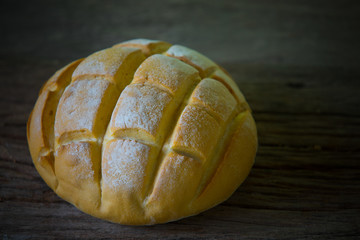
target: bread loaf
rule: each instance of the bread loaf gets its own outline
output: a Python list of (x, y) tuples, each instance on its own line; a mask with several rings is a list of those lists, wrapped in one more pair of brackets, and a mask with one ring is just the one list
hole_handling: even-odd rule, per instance
[(86, 58), (75, 61), (61, 69), (44, 84), (28, 121), (27, 134), (30, 152), (36, 169), (47, 184), (62, 198), (86, 213), (113, 222), (132, 225), (148, 225), (167, 222), (197, 214), (218, 204), (227, 199), (245, 179), (252, 167), (257, 147), (257, 137), (256, 128), (249, 106), (236, 84), (225, 70), (209, 59), (197, 52), (186, 47), (153, 40), (137, 39), (118, 44), (110, 48), (96, 52)]

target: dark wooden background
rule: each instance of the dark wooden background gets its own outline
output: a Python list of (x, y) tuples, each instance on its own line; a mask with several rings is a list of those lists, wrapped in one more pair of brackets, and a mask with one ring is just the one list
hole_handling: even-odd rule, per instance
[[(2, 239), (78, 238), (109, 239), (272, 239), (360, 239), (360, 36), (360, 1), (328, 1), (251, 0), (213, 1), (207, 0), (185, 1), (178, 0), (162, 1), (3, 1), (0, 8), (0, 205), (0, 230)], [(252, 107), (257, 124), (260, 143), (255, 165), (249, 177), (230, 199), (220, 205), (197, 216), (166, 224), (147, 227), (131, 227), (109, 223), (86, 215), (55, 195), (40, 178), (31, 162), (26, 139), (26, 122), (41, 86), (54, 72), (68, 62), (122, 41), (139, 37), (160, 39), (194, 48), (221, 64), (233, 75)]]

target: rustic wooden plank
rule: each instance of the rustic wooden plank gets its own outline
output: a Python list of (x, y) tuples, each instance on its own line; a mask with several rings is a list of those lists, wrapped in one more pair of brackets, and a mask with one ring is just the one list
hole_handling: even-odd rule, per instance
[[(20, 238), (27, 236), (45, 237), (56, 236), (61, 233), (63, 238), (75, 238), (88, 237), (89, 226), (97, 225), (98, 237), (121, 237), (129, 238), (142, 235), (155, 239), (161, 231), (167, 231), (162, 237), (175, 238), (234, 238), (240, 234), (245, 237), (264, 239), (272, 238), (293, 239), (315, 238), (322, 239), (333, 237), (347, 239), (358, 235), (358, 222), (360, 191), (359, 166), (360, 152), (356, 134), (359, 130), (360, 120), (356, 114), (345, 115), (339, 114), (337, 109), (326, 114), (308, 112), (298, 106), (295, 114), (290, 109), (271, 111), (271, 103), (262, 111), (257, 110), (254, 104), (254, 115), (258, 125), (260, 145), (256, 163), (248, 179), (230, 199), (220, 206), (195, 217), (160, 226), (143, 228), (121, 227), (95, 219), (80, 212), (70, 205), (59, 199), (43, 182), (34, 169), (27, 148), (25, 133), (27, 115), (33, 104), (23, 103), (36, 100), (36, 93), (28, 94), (24, 93), (23, 102), (13, 102), (6, 99), (15, 99), (12, 95), (3, 95), (8, 106), (5, 117), (0, 119), (3, 128), (0, 135), (1, 145), (0, 175), (1, 179), (1, 213), (3, 218), (8, 220), (3, 225), (11, 237)], [(279, 92), (286, 92), (288, 78), (276, 66), (272, 67), (275, 88)], [(240, 84), (256, 86), (257, 91), (267, 91), (259, 78), (250, 74), (248, 78), (241, 80)], [(21, 80), (18, 85), (7, 87), (4, 93), (21, 87)], [(323, 92), (328, 93), (334, 87), (323, 84)], [(308, 88), (306, 96), (311, 99), (311, 85), (299, 89)], [(279, 96), (267, 99), (267, 103), (277, 101)], [(41, 225), (34, 226), (28, 222), (41, 222)], [(256, 66), (261, 71), (269, 66)], [(356, 84), (347, 86), (350, 92)], [(346, 94), (348, 89), (344, 89), (338, 94)], [(338, 104), (334, 100), (328, 104)], [(299, 235), (293, 236), (293, 231)], [(336, 125), (342, 128), (335, 129)], [(305, 230), (302, 225), (308, 226)]]
[[(219, 206), (211, 212), (206, 212), (195, 218), (191, 218), (172, 223), (150, 227), (140, 227), (120, 226), (102, 221), (97, 219), (88, 217), (66, 205), (38, 204), (27, 207), (28, 213), (32, 215), (30, 219), (18, 209), (24, 207), (24, 202), (7, 208), (5, 214), (9, 214), (12, 220), (8, 224), (14, 221), (19, 225), (13, 237), (20, 238), (31, 236), (48, 237), (48, 233), (44, 232), (44, 224), (53, 238), (68, 238), (75, 239), (87, 237), (92, 239), (107, 238), (137, 238), (146, 234), (146, 239), (156, 239), (160, 237), (166, 239), (189, 239), (193, 238), (200, 239), (224, 239), (238, 238), (240, 234), (248, 238), (265, 239), (322, 239), (335, 237), (344, 239), (353, 237), (359, 234), (356, 223), (356, 218), (353, 210), (329, 211), (319, 211), (315, 212), (262, 209), (237, 208), (225, 206)], [(37, 223), (30, 227), (27, 223), (31, 220)], [(327, 225), (320, 220), (327, 219)], [(351, 224), (341, 224), (341, 222), (349, 223)], [(359, 213), (358, 209), (355, 213)]]
[[(1, 37), (0, 42), (0, 183), (0, 234), (3, 239), (142, 239), (360, 239), (360, 98), (358, 92), (360, 88), (359, 17), (360, 6), (357, 1), (288, 1), (284, 0), (230, 1), (147, 1), (128, 2), (120, 1), (51, 1), (38, 0), (19, 3), (4, 0), (0, 12)], [(171, 223), (147, 227), (132, 227), (109, 223), (84, 214), (55, 195), (46, 185), (33, 167), (26, 142), (26, 122), (41, 86), (55, 71), (69, 62), (120, 41), (136, 37), (156, 38), (189, 46), (202, 52), (226, 68), (234, 77), (252, 107), (259, 133), (259, 148), (254, 167), (244, 184), (224, 203), (199, 215)]]

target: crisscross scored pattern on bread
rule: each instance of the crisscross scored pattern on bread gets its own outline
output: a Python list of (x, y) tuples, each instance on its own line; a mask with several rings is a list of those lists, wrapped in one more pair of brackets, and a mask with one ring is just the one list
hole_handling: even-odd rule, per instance
[(257, 147), (256, 127), (244, 97), (230, 76), (219, 66), (199, 53), (185, 47), (152, 40), (137, 39), (116, 45), (69, 64), (59, 71), (44, 85), (28, 122), (28, 140), (31, 154), (37, 170), (49, 186), (60, 196), (88, 214), (111, 221), (126, 224), (155, 224), (174, 220), (199, 213), (227, 199), (247, 176), (252, 165)]

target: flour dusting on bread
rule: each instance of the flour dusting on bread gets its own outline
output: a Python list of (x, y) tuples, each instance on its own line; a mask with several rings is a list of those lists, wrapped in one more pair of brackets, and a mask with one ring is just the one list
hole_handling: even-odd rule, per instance
[[(230, 75), (213, 61), (196, 51), (183, 46), (170, 44), (162, 41), (142, 39), (134, 39), (94, 53), (70, 67), (64, 67), (66, 73), (58, 72), (45, 84), (28, 124), (28, 135), (30, 150), (34, 163), (41, 175), (56, 193), (86, 213), (114, 222), (134, 225), (163, 223), (196, 214), (217, 204), (228, 198), (245, 178), (249, 172), (255, 156), (257, 145), (256, 127), (245, 99)], [(42, 166), (38, 159), (39, 155), (48, 159)]]
[(116, 140), (111, 142), (108, 147), (112, 150), (106, 152), (108, 153), (104, 156), (106, 160), (105, 167), (103, 170), (103, 179), (104, 183), (115, 189), (119, 188), (124, 189), (133, 190), (139, 187), (143, 184), (144, 174), (147, 159), (150, 149), (150, 147), (132, 140)]

